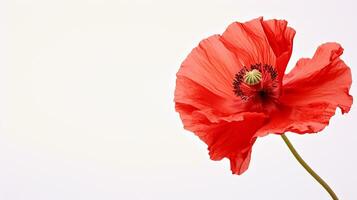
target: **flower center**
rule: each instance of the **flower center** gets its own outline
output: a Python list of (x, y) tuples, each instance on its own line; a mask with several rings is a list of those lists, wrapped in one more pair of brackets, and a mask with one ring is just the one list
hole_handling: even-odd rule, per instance
[(252, 100), (249, 102), (262, 103), (263, 104), (272, 100), (274, 101), (279, 95), (279, 86), (277, 78), (278, 74), (276, 68), (270, 65), (266, 64), (262, 64), (258, 63), (259, 64), (254, 64), (249, 67), (243, 67), (235, 76), (233, 83), (233, 90), (236, 96), (240, 97), (240, 98), (245, 101)]
[(261, 80), (262, 78), (262, 74), (259, 70), (255, 69), (252, 70), (247, 72), (246, 73), (244, 76), (244, 82), (249, 85), (254, 85), (258, 84)]

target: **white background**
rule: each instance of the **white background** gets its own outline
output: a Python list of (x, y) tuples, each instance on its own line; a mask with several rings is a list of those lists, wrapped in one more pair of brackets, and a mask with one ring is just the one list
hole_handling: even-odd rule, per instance
[[(216, 33), (222, 33), (227, 25), (234, 21), (244, 21), (258, 17), (286, 19), (297, 31), (294, 43), (294, 49), (289, 69), (293, 67), (299, 57), (311, 57), (318, 45), (328, 41), (339, 41), (345, 49), (343, 59), (351, 66), (353, 75), (357, 78), (357, 47), (356, 4), (352, 1), (286, 1), (282, 0), (264, 1), (251, 0), (213, 1), (186, 1), (90, 0), (86, 1), (74, 0), (51, 1), (47, 0), (0, 0), (0, 200), (7, 200), (110, 200), (125, 199), (142, 200), (222, 199), (226, 200), (271, 199), (330, 199), (327, 194), (295, 161), (280, 137), (272, 135), (259, 139), (254, 147), (250, 168), (243, 176), (231, 175), (228, 160), (216, 162), (209, 159), (205, 145), (192, 134), (184, 130), (178, 115), (174, 110), (173, 96), (175, 85), (175, 74), (184, 58), (201, 39)], [(339, 110), (328, 127), (321, 134), (300, 136), (287, 134), (304, 158), (335, 190), (342, 200), (357, 199), (357, 161), (356, 106), (349, 114), (342, 116)], [(354, 84), (351, 89), (352, 96), (356, 94), (356, 88)]]

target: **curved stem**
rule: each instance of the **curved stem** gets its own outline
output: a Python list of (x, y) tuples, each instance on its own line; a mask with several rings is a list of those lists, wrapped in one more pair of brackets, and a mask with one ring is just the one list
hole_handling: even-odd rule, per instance
[(313, 170), (302, 158), (295, 149), (289, 140), (285, 135), (285, 134), (280, 135), (288, 147), (291, 152), (297, 160), (305, 169), (316, 181), (320, 183), (325, 190), (329, 193), (333, 200), (338, 200), (338, 198), (334, 192), (324, 180), (315, 172)]

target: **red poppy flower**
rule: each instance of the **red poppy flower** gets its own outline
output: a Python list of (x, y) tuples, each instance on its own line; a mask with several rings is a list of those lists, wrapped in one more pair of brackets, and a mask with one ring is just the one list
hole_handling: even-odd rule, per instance
[(337, 107), (344, 113), (348, 112), (352, 104), (352, 96), (348, 94), (352, 80), (349, 67), (340, 59), (343, 49), (338, 43), (326, 43), (318, 47), (313, 57), (300, 59), (292, 71), (285, 75), (285, 70), (291, 55), (295, 30), (287, 26), (287, 20), (264, 20), (260, 18), (243, 23), (236, 22), (229, 25), (222, 35), (214, 35), (201, 41), (198, 46), (194, 48), (182, 64), (177, 74), (175, 97), (175, 105), (186, 129), (193, 132), (208, 145), (209, 155), (212, 160), (220, 160), (227, 157), (230, 161), (231, 169), (234, 174), (241, 174), (247, 170), (251, 155), (252, 147), (257, 138), (271, 133), (276, 134), (282, 134), (289, 131), (301, 134), (319, 132), (327, 126)]

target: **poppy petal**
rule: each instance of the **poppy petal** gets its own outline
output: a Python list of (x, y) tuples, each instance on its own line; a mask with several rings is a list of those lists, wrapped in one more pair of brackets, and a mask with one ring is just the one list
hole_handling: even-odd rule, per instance
[(255, 133), (263, 124), (265, 120), (265, 116), (263, 114), (255, 113), (241, 113), (241, 121), (222, 121), (215, 123), (210, 122), (201, 112), (192, 106), (178, 103), (176, 103), (176, 108), (179, 112), (185, 128), (186, 129), (193, 132), (203, 141), (208, 145), (209, 155), (212, 160), (220, 160), (227, 157), (230, 161), (232, 173), (237, 174), (242, 174), (248, 167), (250, 159), (252, 146), (256, 140)]
[(287, 65), (291, 56), (293, 47), (293, 41), (296, 31), (292, 28), (287, 26), (288, 22), (285, 20), (278, 20), (274, 19), (272, 20), (262, 21), (262, 25), (270, 46), (272, 49), (276, 57), (276, 63), (275, 65), (278, 71), (279, 79), (281, 80), (284, 75), (286, 68)]
[[(177, 76), (176, 85), (175, 95), (174, 100), (177, 103), (190, 105), (198, 109), (203, 114), (212, 122), (216, 122), (220, 120), (233, 121), (239, 119), (239, 115), (234, 114), (244, 109), (242, 102), (232, 99), (219, 96), (193, 81), (183, 76)], [(179, 110), (176, 111), (180, 112)]]
[(295, 67), (290, 73), (285, 76), (283, 83), (283, 93), (280, 99), (282, 105), (278, 111), (271, 116), (270, 122), (266, 124), (263, 128), (258, 131), (257, 135), (263, 136), (269, 132), (281, 134), (288, 131), (295, 132), (300, 134), (307, 133), (315, 133), (320, 131), (327, 126), (331, 117), (335, 114), (335, 110), (339, 107), (344, 114), (349, 111), (353, 101), (352, 96), (348, 93), (352, 82), (350, 68), (339, 57), (343, 53), (343, 49), (338, 43), (326, 43), (319, 47), (312, 59), (300, 59)]
[(261, 17), (244, 23), (236, 22), (230, 24), (222, 35), (222, 40), (227, 47), (235, 54), (238, 60), (240, 65), (239, 67), (248, 66), (259, 63), (275, 65), (275, 56), (273, 51), (270, 46), (262, 25), (263, 18)]
[(243, 111), (243, 103), (234, 93), (232, 85), (235, 73), (235, 69), (238, 65), (235, 57), (223, 44), (220, 40), (221, 36), (217, 35), (214, 35), (200, 42), (200, 44), (195, 48), (192, 51), (182, 64), (177, 74), (175, 94), (175, 102), (191, 105), (201, 110), (213, 123), (223, 117), (232, 118), (234, 114)]
[(277, 68), (279, 82), (281, 83), (284, 73), (292, 52), (293, 42), (295, 34), (295, 30), (287, 26), (287, 21), (283, 20), (270, 20), (264, 21), (262, 17), (243, 23), (236, 22), (231, 24), (223, 34), (222, 38), (225, 45), (234, 52), (239, 61), (240, 66), (249, 66), (253, 64), (260, 63), (271, 65)]
[(233, 54), (226, 48), (220, 40), (221, 36), (215, 35), (203, 40), (202, 40), (198, 46), (192, 50), (192, 51), (184, 61), (181, 66), (176, 76), (181, 76), (190, 79), (200, 85), (201, 85), (213, 93), (224, 98), (235, 98), (233, 91), (232, 84), (236, 71), (235, 69), (238, 65), (237, 61)]

